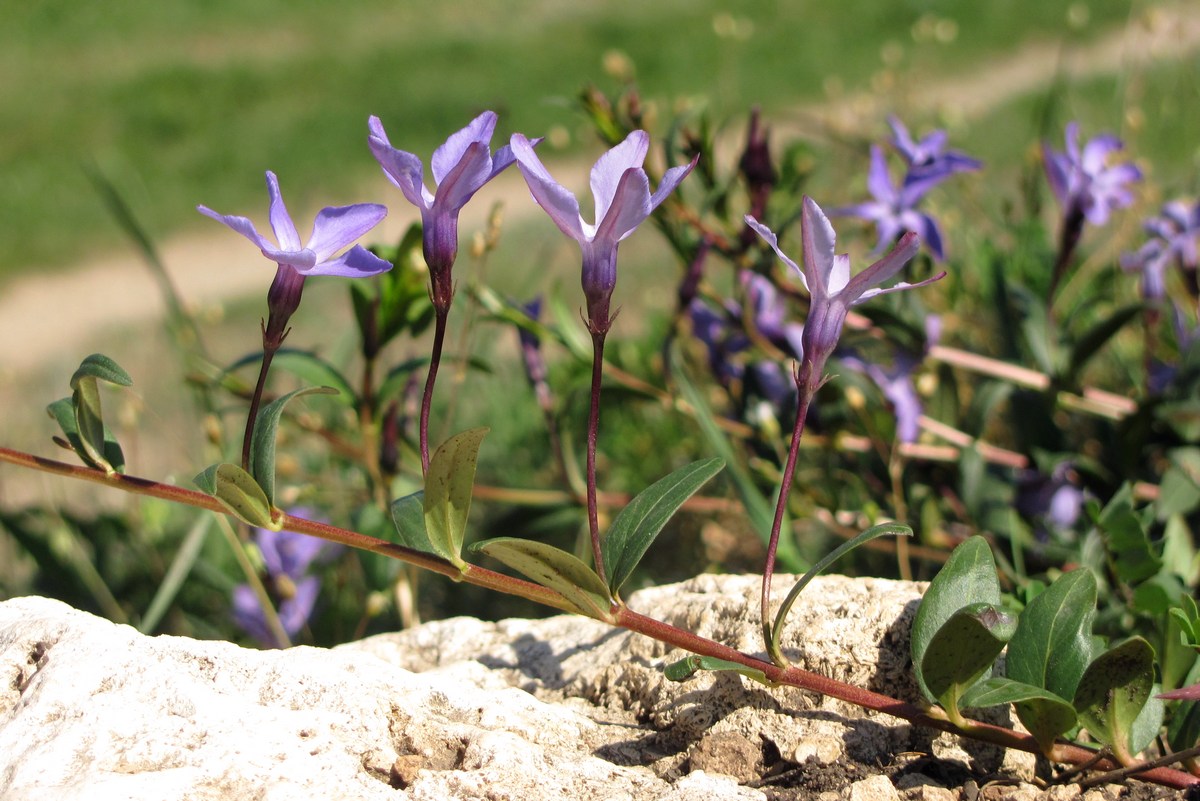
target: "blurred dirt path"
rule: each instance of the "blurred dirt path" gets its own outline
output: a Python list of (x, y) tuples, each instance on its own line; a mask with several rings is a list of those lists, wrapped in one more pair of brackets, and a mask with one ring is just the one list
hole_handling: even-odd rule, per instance
[[(0, 381), (12, 382), (25, 373), (58, 362), (74, 366), (91, 348), (89, 344), (98, 332), (162, 318), (163, 304), (154, 280), (133, 250), (103, 256), (66, 272), (19, 279), (0, 287)], [(1180, 3), (1176, 6), (1152, 9), (1120, 30), (1110, 32), (1087, 44), (1065, 47), (1055, 41), (1029, 40), (1013, 53), (966, 74), (920, 85), (919, 95), (904, 103), (906, 107), (948, 110), (966, 117), (976, 116), (1012, 98), (1045, 86), (1054, 80), (1124, 71), (1189, 56), (1200, 50), (1200, 4)], [(191, 305), (201, 307), (264, 292), (273, 272), (238, 235), (213, 225), (211, 232), (174, 236), (161, 243), (161, 254), (182, 297)], [(865, 93), (802, 108), (772, 123), (776, 135), (817, 124), (837, 127), (884, 112), (883, 99)], [(479, 230), (492, 203), (503, 201), (509, 221), (534, 215), (534, 207), (517, 169), (510, 169), (486, 188), (464, 212), (462, 231)], [(379, 231), (384, 240), (395, 237), (418, 215), (381, 176), (362, 193), (361, 200), (388, 203), (391, 214)], [(553, 171), (567, 186), (586, 187), (587, 163), (554, 164)], [(269, 229), (259, 214), (260, 230)], [(308, 212), (297, 219), (312, 219)]]

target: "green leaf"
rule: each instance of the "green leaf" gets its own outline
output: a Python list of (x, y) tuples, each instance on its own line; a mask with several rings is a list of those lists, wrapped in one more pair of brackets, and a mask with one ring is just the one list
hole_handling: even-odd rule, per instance
[(1168, 455), (1170, 466), (1163, 475), (1160, 485), (1160, 493), (1155, 505), (1158, 520), (1163, 521), (1176, 514), (1188, 514), (1200, 504), (1200, 448), (1192, 447), (1182, 447), (1171, 450)]
[(985, 604), (995, 607), (1000, 604), (1000, 587), (994, 559), (987, 541), (979, 536), (972, 536), (957, 546), (945, 564), (931, 582), (923, 597), (912, 626), (910, 644), (915, 672), (922, 691), (928, 700), (936, 702), (939, 697), (927, 685), (922, 669), (930, 643), (939, 630), (962, 608), (979, 604)]
[(1103, 653), (1090, 663), (1080, 679), (1074, 695), (1074, 704), (1080, 720), (1096, 740), (1113, 747), (1119, 753), (1136, 753), (1130, 749), (1133, 724), (1149, 698), (1154, 680), (1154, 650), (1146, 640), (1140, 637), (1133, 637)]
[(1045, 689), (1062, 698), (1071, 698), (1092, 656), (1092, 624), (1096, 613), (1097, 583), (1092, 573), (1086, 569), (1079, 569), (1062, 575), (1043, 592), (1032, 600), (1020, 616), (1017, 629), (1008, 645), (1006, 672), (1011, 679)]
[(602, 548), (605, 571), (611, 592), (615, 596), (630, 576), (653, 541), (680, 506), (706, 482), (723, 468), (725, 461), (717, 457), (694, 462), (675, 471), (653, 484), (637, 496), (619, 512), (608, 529)]
[(71, 398), (62, 398), (46, 407), (47, 414), (57, 422), (70, 449), (75, 452), (84, 463), (90, 467), (108, 472), (123, 472), (125, 465), (123, 451), (108, 427), (104, 426), (103, 459), (95, 460), (85, 449), (79, 435), (78, 425), (75, 415), (75, 406)]
[(925, 649), (920, 673), (928, 689), (951, 715), (952, 720), (959, 717), (959, 700), (968, 689), (989, 672), (993, 663), (1016, 628), (1016, 620), (991, 604), (977, 603), (958, 610), (937, 630)]
[(1143, 581), (1158, 573), (1162, 564), (1147, 534), (1145, 516), (1134, 509), (1131, 485), (1125, 484), (1106, 505), (1095, 521), (1103, 536), (1113, 570), (1124, 583), (1133, 584)]
[[(707, 404), (683, 370), (677, 370), (674, 375), (682, 395), (691, 408), (708, 444), (726, 463), (740, 500), (746, 509), (751, 526), (763, 541), (767, 542), (773, 525), (774, 507), (760, 491), (744, 465), (738, 460), (728, 439), (719, 429)], [(778, 544), (777, 563), (783, 571), (798, 572), (805, 568), (805, 561), (800, 555), (794, 537), (787, 535), (791, 530), (790, 517), (785, 513)], [(681, 355), (676, 350), (672, 358), (673, 363), (681, 363)]]
[(1194, 599), (1185, 594), (1180, 600), (1180, 607), (1170, 609), (1169, 614), (1179, 626), (1182, 644), (1195, 648), (1200, 648), (1200, 612)]
[(1067, 377), (1068, 383), (1073, 384), (1075, 378), (1086, 364), (1099, 350), (1129, 322), (1138, 318), (1146, 306), (1140, 303), (1123, 306), (1091, 327), (1076, 341), (1071, 350)]
[(269, 505), (273, 506), (275, 497), (275, 464), (276, 432), (285, 405), (294, 398), (314, 394), (335, 394), (339, 391), (331, 387), (309, 387), (290, 392), (276, 399), (261, 409), (255, 422), (250, 451), (250, 473), (265, 494)]
[(424, 506), (424, 491), (419, 491), (394, 501), (391, 505), (392, 519), (398, 534), (399, 543), (409, 548), (451, 560), (453, 555), (439, 550), (431, 541), (426, 530)]
[(440, 446), (430, 459), (424, 493), (424, 512), (426, 535), (435, 551), (459, 567), (464, 565), (461, 553), (471, 502), (479, 449), (489, 429), (481, 427), (462, 432), (452, 437)]
[(1057, 695), (1044, 689), (1008, 678), (995, 677), (983, 681), (971, 688), (960, 700), (962, 708), (985, 708), (1009, 703), (1013, 704), (1022, 723), (1039, 744), (1045, 754), (1050, 751), (1057, 737), (1073, 729), (1077, 723), (1076, 712), (1069, 702)]
[(1129, 749), (1131, 754), (1138, 754), (1147, 748), (1161, 733), (1165, 716), (1165, 702), (1156, 695), (1162, 689), (1156, 684), (1151, 687), (1150, 696), (1135, 719), (1129, 731)]
[(912, 536), (912, 529), (899, 523), (884, 523), (872, 527), (844, 543), (823, 558), (803, 575), (789, 591), (777, 613), (769, 633), (764, 633), (771, 659), (781, 666), (787, 666), (787, 661), (780, 648), (780, 637), (784, 622), (792, 607), (802, 591), (814, 578), (847, 553), (865, 543), (882, 536)]
[(74, 387), (78, 380), (85, 378), (91, 378), (124, 387), (132, 386), (133, 381), (126, 371), (113, 360), (102, 354), (92, 354), (83, 360), (71, 379), (71, 386)]
[(608, 589), (595, 572), (575, 556), (552, 546), (539, 542), (514, 538), (498, 538), (476, 543), (471, 549), (489, 556), (521, 573), (533, 581), (557, 592), (567, 600), (579, 614), (606, 621), (610, 619), (611, 600)]
[(735, 672), (769, 687), (779, 686), (774, 682), (770, 681), (762, 670), (747, 667), (739, 663), (708, 656), (691, 655), (665, 667), (663, 672), (665, 678), (671, 681), (678, 682), (686, 681), (702, 670), (721, 672)]
[(262, 488), (257, 484), (251, 475), (236, 465), (228, 463), (219, 463), (211, 466), (194, 478), (194, 483), (203, 491), (215, 497), (229, 513), (252, 526), (278, 531), (282, 529), (281, 520), (274, 517), (273, 508)]

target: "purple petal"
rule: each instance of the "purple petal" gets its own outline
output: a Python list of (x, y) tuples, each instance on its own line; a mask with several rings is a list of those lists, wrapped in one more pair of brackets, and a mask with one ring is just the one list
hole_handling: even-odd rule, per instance
[(449, 137), (446, 142), (436, 149), (431, 159), (431, 168), (436, 184), (440, 187), (446, 179), (462, 161), (474, 145), (482, 145), (485, 157), (488, 155), (491, 140), (497, 121), (497, 115), (491, 111), (485, 111), (465, 127)]
[(526, 137), (518, 133), (513, 135), (511, 142), (512, 152), (535, 201), (544, 209), (563, 233), (580, 242), (585, 240), (578, 202), (573, 194), (554, 181), (534, 152), (532, 145)]
[(648, 178), (641, 168), (631, 168), (626, 170), (614, 191), (611, 204), (608, 208), (604, 217), (598, 221), (595, 237), (596, 242), (605, 241), (615, 243), (624, 239), (649, 216), (652, 209)]
[(320, 580), (314, 576), (309, 576), (295, 582), (294, 596), (285, 600), (279, 605), (278, 614), (282, 626), (289, 636), (294, 636), (302, 630), (311, 616), (320, 588)]
[(487, 144), (476, 142), (469, 145), (459, 161), (439, 181), (435, 194), (435, 204), (441, 208), (453, 212), (461, 209), (472, 196), (492, 176), (492, 164)]
[(281, 251), (298, 251), (303, 248), (297, 231), (283, 201), (276, 176), (272, 171), (266, 171), (266, 178), (270, 199), (269, 219)]
[(888, 173), (886, 161), (883, 151), (877, 145), (872, 145), (871, 152), (871, 165), (869, 171), (867, 184), (869, 192), (875, 199), (888, 203), (894, 203), (897, 197), (897, 192)]
[(1043, 162), (1048, 182), (1054, 195), (1061, 205), (1065, 205), (1068, 199), (1070, 178), (1070, 163), (1067, 157), (1044, 144), (1043, 149)]
[(265, 615), (253, 590), (247, 584), (241, 584), (234, 587), (232, 594), (232, 616), (235, 623), (248, 634), (261, 644), (267, 647), (279, 647), (266, 622)]
[(699, 154), (688, 164), (679, 166), (668, 169), (662, 178), (658, 188), (654, 193), (650, 201), (651, 210), (658, 207), (666, 198), (682, 181), (691, 172), (698, 162)]
[(275, 246), (258, 233), (254, 225), (248, 218), (234, 215), (222, 215), (205, 206), (201, 205), (196, 208), (201, 213), (231, 228), (251, 241), (262, 250), (275, 249)]
[(381, 221), (387, 215), (387, 208), (381, 205), (365, 203), (338, 207), (328, 207), (320, 211), (316, 216), (308, 246), (316, 255), (318, 263), (325, 261), (335, 253), (350, 245)]
[(393, 265), (389, 262), (374, 255), (361, 246), (357, 245), (337, 258), (321, 262), (302, 274), (347, 277), (354, 278), (371, 276), (390, 270)]
[(775, 251), (776, 255), (796, 273), (807, 291), (812, 292), (805, 274), (799, 265), (789, 257), (779, 248), (777, 236), (768, 228), (749, 215), (745, 215), (744, 221)]
[(1122, 149), (1123, 145), (1120, 139), (1110, 134), (1102, 134), (1094, 137), (1084, 145), (1080, 160), (1081, 167), (1088, 175), (1098, 175), (1105, 167), (1109, 155)]
[(878, 291), (868, 294), (869, 289), (888, 280), (903, 268), (916, 254), (920, 245), (920, 237), (912, 232), (907, 232), (890, 252), (851, 279), (843, 292), (847, 305), (852, 305), (882, 292)]
[(900, 282), (888, 288), (873, 288), (866, 291), (849, 305), (854, 306), (858, 305), (874, 297), (882, 295), (921, 287), (932, 284), (940, 280), (946, 276), (946, 272), (943, 271), (930, 278), (916, 283)]
[(809, 289), (814, 299), (831, 297), (829, 278), (834, 267), (836, 235), (832, 225), (817, 203), (811, 197), (804, 195), (801, 222), (804, 266), (809, 282)]
[(619, 185), (628, 169), (642, 169), (648, 149), (649, 137), (645, 131), (635, 130), (627, 136), (625, 140), (602, 155), (593, 166), (590, 176), (590, 184), (594, 199), (597, 224), (606, 217), (608, 208), (612, 203)]
[(828, 288), (830, 295), (836, 295), (842, 291), (848, 284), (850, 276), (850, 260), (848, 254), (836, 254), (833, 259), (828, 279)]
[(372, 116), (369, 120), (369, 146), (373, 154), (390, 181), (401, 190), (407, 200), (419, 209), (428, 209), (435, 198), (424, 185), (423, 166), (419, 158), (413, 154), (393, 148), (378, 117)]

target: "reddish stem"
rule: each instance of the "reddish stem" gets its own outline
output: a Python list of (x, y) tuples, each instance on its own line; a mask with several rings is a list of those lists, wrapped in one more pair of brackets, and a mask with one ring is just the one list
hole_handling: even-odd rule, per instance
[(600, 399), (603, 369), (604, 332), (593, 332), (593, 363), (591, 393), (587, 435), (586, 476), (587, 508), (595, 571), (603, 583), (607, 583), (604, 566), (599, 528), (597, 502), (596, 457), (596, 448)]
[(420, 449), (422, 464), (422, 474), (427, 474), (429, 463), (428, 424), (434, 387), (438, 370), (440, 364), (448, 317), (448, 307), (442, 308), (435, 304), (435, 329), (430, 364), (426, 383), (424, 389), (420, 414), (419, 431)]

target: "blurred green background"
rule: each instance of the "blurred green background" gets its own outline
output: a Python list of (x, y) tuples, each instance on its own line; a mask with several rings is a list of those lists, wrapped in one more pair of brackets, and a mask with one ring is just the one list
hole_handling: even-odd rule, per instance
[[(0, 281), (19, 273), (65, 267), (124, 244), (85, 173), (96, 168), (114, 183), (156, 237), (212, 226), (193, 212), (197, 203), (253, 216), (263, 204), (262, 171), (276, 170), (294, 210), (362, 199), (402, 202), (382, 181), (365, 145), (367, 115), (382, 116), (394, 144), (426, 157), (434, 145), (485, 107), (502, 116), (499, 133), (554, 134), (548, 150), (595, 151), (573, 98), (589, 81), (610, 86), (631, 68), (645, 97), (664, 106), (703, 105), (723, 120), (759, 103), (769, 115), (795, 116), (799, 109), (868, 91), (881, 95), (888, 110), (927, 105), (926, 88), (971, 76), (987, 85), (989, 65), (1031, 47), (1061, 48), (1065, 55), (1126, 27), (1153, 25), (1156, 11), (1182, 3), (1116, 0), (1067, 3), (1021, 0), (964, 3), (959, 0), (716, 2), (712, 0), (582, 3), (571, 0), (448, 0), (436, 4), (374, 0), (343, 4), (288, 0), (137, 1), (97, 4), (50, 0), (30, 4), (4, 3), (0, 18)], [(1111, 67), (1085, 80), (1047, 74), (1043, 85), (968, 121), (952, 107), (924, 110), (942, 116), (984, 158), (1019, 156), (1036, 138), (1037, 109), (1049, 92), (1058, 92), (1057, 116), (1082, 116), (1085, 133), (1101, 126), (1136, 136), (1145, 120), (1146, 153), (1171, 169), (1173, 183), (1194, 184), (1196, 138), (1180, 132), (1195, 131), (1196, 61), (1128, 71), (1125, 53), (1115, 53)], [(1166, 110), (1181, 124), (1152, 125)], [(883, 131), (881, 119), (862, 136), (879, 137)], [(1126, 119), (1131, 104), (1140, 107), (1140, 117)]]

